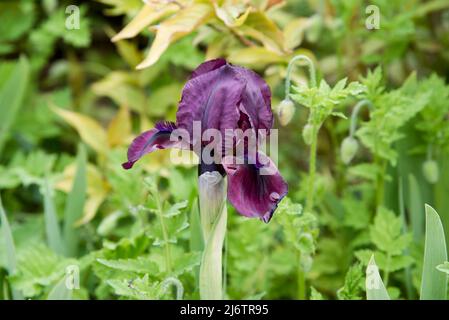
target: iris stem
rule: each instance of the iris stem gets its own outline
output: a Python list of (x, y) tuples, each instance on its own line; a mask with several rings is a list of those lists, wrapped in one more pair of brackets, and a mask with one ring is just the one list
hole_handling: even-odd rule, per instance
[(312, 61), (308, 56), (304, 55), (297, 55), (291, 59), (288, 65), (285, 86), (285, 100), (289, 100), (290, 91), (291, 83), (291, 76), (294, 64), (296, 62), (301, 60), (306, 62), (308, 67), (310, 84), (312, 87), (316, 87), (316, 74), (315, 67)]

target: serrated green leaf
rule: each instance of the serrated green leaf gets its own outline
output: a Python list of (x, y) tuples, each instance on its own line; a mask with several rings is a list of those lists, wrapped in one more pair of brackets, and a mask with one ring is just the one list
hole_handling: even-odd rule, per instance
[(97, 259), (98, 262), (110, 268), (111, 268), (127, 272), (132, 272), (144, 274), (148, 274), (153, 276), (159, 273), (159, 269), (156, 263), (147, 257), (138, 257), (135, 259), (122, 259), (114, 260), (100, 259), (102, 258)]

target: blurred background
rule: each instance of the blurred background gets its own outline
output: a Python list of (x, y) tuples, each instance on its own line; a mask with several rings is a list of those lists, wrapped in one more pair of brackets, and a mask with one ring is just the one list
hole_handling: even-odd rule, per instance
[[(332, 86), (343, 78), (363, 83), (376, 102), (376, 111), (362, 109), (358, 117), (362, 127), (379, 128), (408, 113), (385, 133), (391, 137), (387, 156), (373, 152), (364, 138), (352, 165), (343, 164), (339, 148), (349, 129), (349, 119), (328, 118), (319, 132), (316, 206), (313, 212), (301, 212), (305, 196), (309, 149), (300, 135), (309, 115), (307, 109), (298, 104), (292, 121), (284, 128), (275, 120), (275, 127), (279, 129), (279, 169), (289, 182), (289, 193), (269, 224), (240, 217), (231, 206), (225, 250), (226, 296), (233, 299), (359, 299), (364, 298), (364, 267), (373, 252), (392, 298), (416, 298), (419, 290), (424, 238), (424, 203), (429, 203), (440, 213), (445, 229), (449, 232), (448, 116), (449, 104), (449, 0), (418, 1), (306, 0), (159, 0), (102, 0), (94, 1), (32, 0), (0, 1), (0, 195), (9, 225), (2, 219), (3, 234), (12, 233), (12, 238), (0, 237), (0, 298), (63, 298), (62, 281), (70, 268), (79, 285), (72, 299), (172, 299), (175, 293), (161, 288), (165, 278), (174, 276), (183, 286), (185, 298), (198, 299), (197, 276), (202, 242), (197, 215), (197, 171), (194, 165), (172, 165), (165, 150), (144, 158), (133, 170), (124, 171), (120, 164), (126, 160), (126, 148), (137, 134), (152, 127), (157, 120), (174, 120), (181, 91), (191, 71), (204, 60), (220, 57), (252, 69), (264, 77), (273, 91), (273, 113), (284, 96), (284, 84), (288, 60), (301, 53), (313, 59), (320, 79), (324, 79)], [(307, 82), (307, 71), (296, 67), (292, 76), (294, 85)], [(348, 118), (357, 99), (347, 99), (337, 107)], [(380, 17), (378, 28), (367, 29), (374, 12), (366, 8), (373, 4)], [(385, 196), (379, 201), (379, 180), (372, 175), (383, 176), (380, 183)], [(434, 162), (431, 169), (422, 167), (428, 157)], [(366, 74), (377, 67), (379, 80)]]

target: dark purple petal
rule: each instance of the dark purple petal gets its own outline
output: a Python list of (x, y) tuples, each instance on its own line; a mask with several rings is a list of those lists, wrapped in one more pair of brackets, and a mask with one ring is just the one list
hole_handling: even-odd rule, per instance
[(189, 80), (190, 80), (196, 77), (217, 69), (226, 64), (226, 60), (221, 58), (217, 58), (219, 59), (210, 60), (203, 63), (196, 68), (192, 73)]
[(221, 131), (223, 138), (225, 129), (236, 129), (240, 114), (237, 106), (240, 102), (245, 83), (241, 76), (230, 65), (226, 64), (219, 68), (197, 76), (187, 82), (183, 90), (182, 97), (177, 114), (177, 127), (184, 129), (191, 135), (193, 144), (199, 137), (193, 136), (193, 121), (201, 121), (201, 133), (210, 128), (213, 128)]
[(236, 66), (234, 67), (237, 71), (245, 80), (246, 84), (242, 97), (241, 103), (239, 107), (241, 111), (248, 115), (250, 121), (257, 134), (257, 129), (263, 129), (267, 130), (267, 134), (269, 134), (268, 130), (272, 128), (273, 122), (273, 114), (271, 108), (271, 92), (269, 87), (263, 78), (262, 78), (256, 73), (251, 70)]
[[(258, 164), (236, 164), (236, 157), (230, 157), (223, 159), (223, 166), (228, 176), (228, 199), (239, 213), (248, 217), (256, 217), (261, 218), (265, 223), (269, 222), (278, 204), (287, 193), (288, 189), (287, 184), (282, 177), (273, 162), (266, 156), (259, 153), (258, 156), (259, 159)], [(262, 174), (265, 169), (265, 173), (269, 172), (271, 174)]]
[(170, 136), (173, 130), (177, 129), (176, 128), (175, 124), (171, 122), (160, 122), (156, 124), (155, 128), (147, 131), (141, 134), (133, 140), (128, 150), (128, 161), (122, 164), (123, 169), (130, 169), (134, 164), (137, 161), (144, 155), (155, 151), (153, 150), (170, 148), (178, 144), (178, 141), (170, 141)]

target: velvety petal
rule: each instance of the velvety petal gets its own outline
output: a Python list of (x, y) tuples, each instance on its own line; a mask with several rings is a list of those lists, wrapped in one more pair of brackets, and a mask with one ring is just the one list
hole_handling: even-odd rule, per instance
[(147, 131), (141, 134), (133, 140), (128, 150), (128, 161), (122, 164), (124, 169), (130, 169), (134, 164), (137, 161), (144, 155), (152, 152), (158, 149), (164, 149), (173, 147), (177, 145), (179, 141), (170, 141), (170, 136), (173, 130), (177, 129), (176, 128), (175, 124), (170, 122), (160, 122), (156, 124), (155, 128)]
[(219, 59), (210, 60), (203, 63), (196, 68), (192, 73), (190, 77), (190, 79), (192, 79), (196, 77), (217, 69), (226, 64), (226, 60), (221, 58), (217, 58)]
[(237, 159), (234, 157), (227, 157), (223, 159), (223, 166), (228, 176), (228, 199), (239, 213), (248, 217), (260, 217), (265, 223), (269, 222), (278, 204), (288, 192), (288, 185), (282, 177), (273, 162), (266, 155), (258, 154), (259, 161), (255, 164), (246, 163), (244, 164), (237, 164)]
[(242, 95), (241, 103), (239, 107), (241, 111), (248, 115), (250, 121), (257, 134), (257, 129), (264, 129), (268, 131), (267, 134), (269, 134), (268, 130), (272, 128), (273, 122), (273, 114), (271, 108), (271, 92), (269, 87), (265, 80), (256, 73), (251, 70), (236, 66), (234, 67), (245, 81), (246, 85)]
[(240, 114), (237, 106), (240, 102), (245, 83), (241, 76), (230, 65), (226, 64), (214, 70), (204, 73), (193, 78), (187, 82), (183, 90), (181, 101), (178, 108), (177, 117), (177, 126), (187, 131), (193, 139), (192, 144), (196, 143), (196, 139), (201, 138), (193, 136), (193, 121), (201, 121), (201, 133), (210, 128), (213, 128), (221, 131), (223, 138), (225, 129), (236, 129)]

